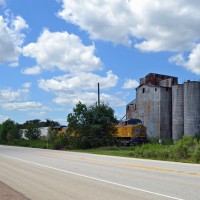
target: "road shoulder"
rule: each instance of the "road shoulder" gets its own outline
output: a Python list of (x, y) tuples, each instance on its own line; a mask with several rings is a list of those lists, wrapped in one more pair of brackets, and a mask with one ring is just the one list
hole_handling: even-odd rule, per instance
[(0, 200), (28, 200), (28, 198), (27, 198), (21, 194), (11, 188), (2, 182), (0, 180)]

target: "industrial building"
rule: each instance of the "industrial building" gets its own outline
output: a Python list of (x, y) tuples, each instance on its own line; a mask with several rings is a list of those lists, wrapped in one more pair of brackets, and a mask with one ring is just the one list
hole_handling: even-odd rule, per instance
[(141, 120), (147, 129), (147, 133), (150, 138), (165, 139), (170, 139), (177, 140), (181, 138), (184, 134), (194, 135), (200, 131), (200, 81), (188, 81), (182, 84), (178, 84), (178, 78), (176, 77), (152, 73), (151, 73), (144, 77), (140, 79), (140, 85), (136, 89), (136, 99), (130, 102), (126, 107), (126, 118), (136, 118)]

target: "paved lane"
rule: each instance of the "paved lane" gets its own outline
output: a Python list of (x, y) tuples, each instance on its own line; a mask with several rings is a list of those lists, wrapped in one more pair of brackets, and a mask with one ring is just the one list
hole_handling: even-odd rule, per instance
[(187, 199), (191, 200), (200, 199), (200, 165), (156, 161), (137, 159), (122, 158), (107, 156), (92, 155), (90, 154), (48, 150), (17, 147), (0, 146), (0, 180), (27, 197), (31, 199), (92, 199), (142, 199)]

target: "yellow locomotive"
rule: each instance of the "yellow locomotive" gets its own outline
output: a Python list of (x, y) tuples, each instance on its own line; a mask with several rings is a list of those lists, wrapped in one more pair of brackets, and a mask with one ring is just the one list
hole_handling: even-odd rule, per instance
[(135, 145), (145, 143), (149, 140), (147, 140), (146, 128), (142, 123), (142, 121), (138, 119), (126, 119), (128, 120), (121, 121), (117, 126), (117, 132), (116, 136), (123, 144), (128, 146), (131, 145)]
[[(144, 143), (145, 143), (149, 140), (147, 140), (146, 127), (143, 125), (141, 120), (137, 119), (126, 119), (128, 120), (120, 121), (118, 125), (116, 126), (117, 130), (115, 137), (119, 140), (122, 145), (130, 146), (131, 145), (138, 145)], [(52, 129), (50, 130), (57, 130), (58, 132), (57, 137), (61, 136), (62, 134), (66, 134), (67, 126), (55, 126), (50, 128)], [(72, 134), (72, 137), (74, 137), (74, 134)]]

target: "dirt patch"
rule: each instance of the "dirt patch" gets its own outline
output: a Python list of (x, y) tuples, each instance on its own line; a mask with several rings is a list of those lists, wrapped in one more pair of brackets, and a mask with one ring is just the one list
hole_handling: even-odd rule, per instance
[(0, 180), (0, 200), (28, 200), (28, 198), (27, 198), (21, 194), (11, 188), (2, 182)]

